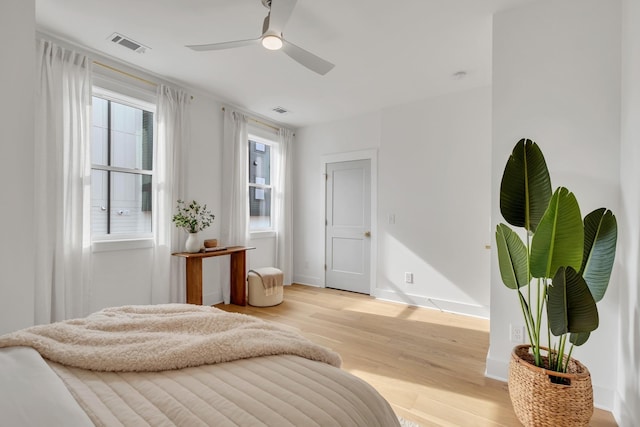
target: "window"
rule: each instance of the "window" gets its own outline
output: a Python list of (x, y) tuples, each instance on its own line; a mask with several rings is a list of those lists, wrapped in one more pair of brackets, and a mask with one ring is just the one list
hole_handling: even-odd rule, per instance
[(249, 227), (251, 231), (272, 230), (272, 196), (273, 192), (271, 172), (272, 168), (272, 146), (273, 142), (250, 136), (249, 141), (249, 194), (250, 222)]
[(116, 237), (139, 237), (152, 233), (152, 190), (153, 168), (154, 107), (144, 102), (131, 99), (104, 91), (94, 91), (91, 145), (92, 165), (91, 188), (91, 230), (93, 238)]

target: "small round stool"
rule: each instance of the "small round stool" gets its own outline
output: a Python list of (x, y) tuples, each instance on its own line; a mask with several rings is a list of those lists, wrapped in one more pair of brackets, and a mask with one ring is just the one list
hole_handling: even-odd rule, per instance
[(271, 294), (267, 296), (267, 292), (263, 284), (261, 277), (253, 271), (249, 271), (247, 281), (248, 279), (248, 304), (252, 306), (263, 307), (274, 306), (283, 302), (283, 287), (282, 283), (277, 284), (272, 290)]

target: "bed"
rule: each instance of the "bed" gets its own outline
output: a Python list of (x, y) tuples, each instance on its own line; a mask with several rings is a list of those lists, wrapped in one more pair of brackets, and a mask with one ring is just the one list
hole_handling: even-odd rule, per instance
[(151, 306), (130, 306), (104, 309), (85, 318), (32, 327), (0, 337), (0, 410), (2, 425), (21, 426), (174, 426), (399, 426), (399, 422), (387, 401), (367, 383), (339, 368), (341, 361), (339, 355), (304, 338), (297, 330), (242, 314), (230, 313), (211, 307), (181, 304), (166, 304)]

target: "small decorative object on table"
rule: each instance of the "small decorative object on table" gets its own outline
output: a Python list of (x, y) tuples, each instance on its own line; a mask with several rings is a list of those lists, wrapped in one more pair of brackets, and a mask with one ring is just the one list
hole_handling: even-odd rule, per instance
[(211, 225), (215, 217), (207, 208), (206, 204), (202, 206), (194, 200), (188, 205), (182, 200), (177, 200), (177, 213), (172, 217), (172, 221), (179, 227), (185, 229), (189, 234), (185, 246), (185, 250), (192, 253), (199, 252), (201, 248), (201, 244), (198, 237), (198, 232), (203, 230)]
[(213, 248), (218, 247), (218, 240), (216, 239), (206, 239), (204, 242), (204, 247), (207, 248)]
[(204, 242), (204, 247), (199, 251), (204, 252), (210, 252), (223, 251), (227, 249), (227, 247), (225, 246), (219, 246), (218, 244), (218, 240), (216, 239), (206, 239)]

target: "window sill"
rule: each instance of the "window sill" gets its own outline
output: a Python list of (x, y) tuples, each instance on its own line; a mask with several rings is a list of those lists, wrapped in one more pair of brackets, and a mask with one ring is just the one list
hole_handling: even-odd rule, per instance
[(93, 241), (91, 245), (93, 253), (101, 252), (127, 250), (144, 249), (152, 248), (154, 245), (154, 238), (133, 238), (131, 239), (109, 240), (103, 240)]
[(263, 231), (254, 231), (250, 232), (250, 240), (259, 239), (273, 238), (276, 236), (276, 232), (272, 230), (267, 230)]

